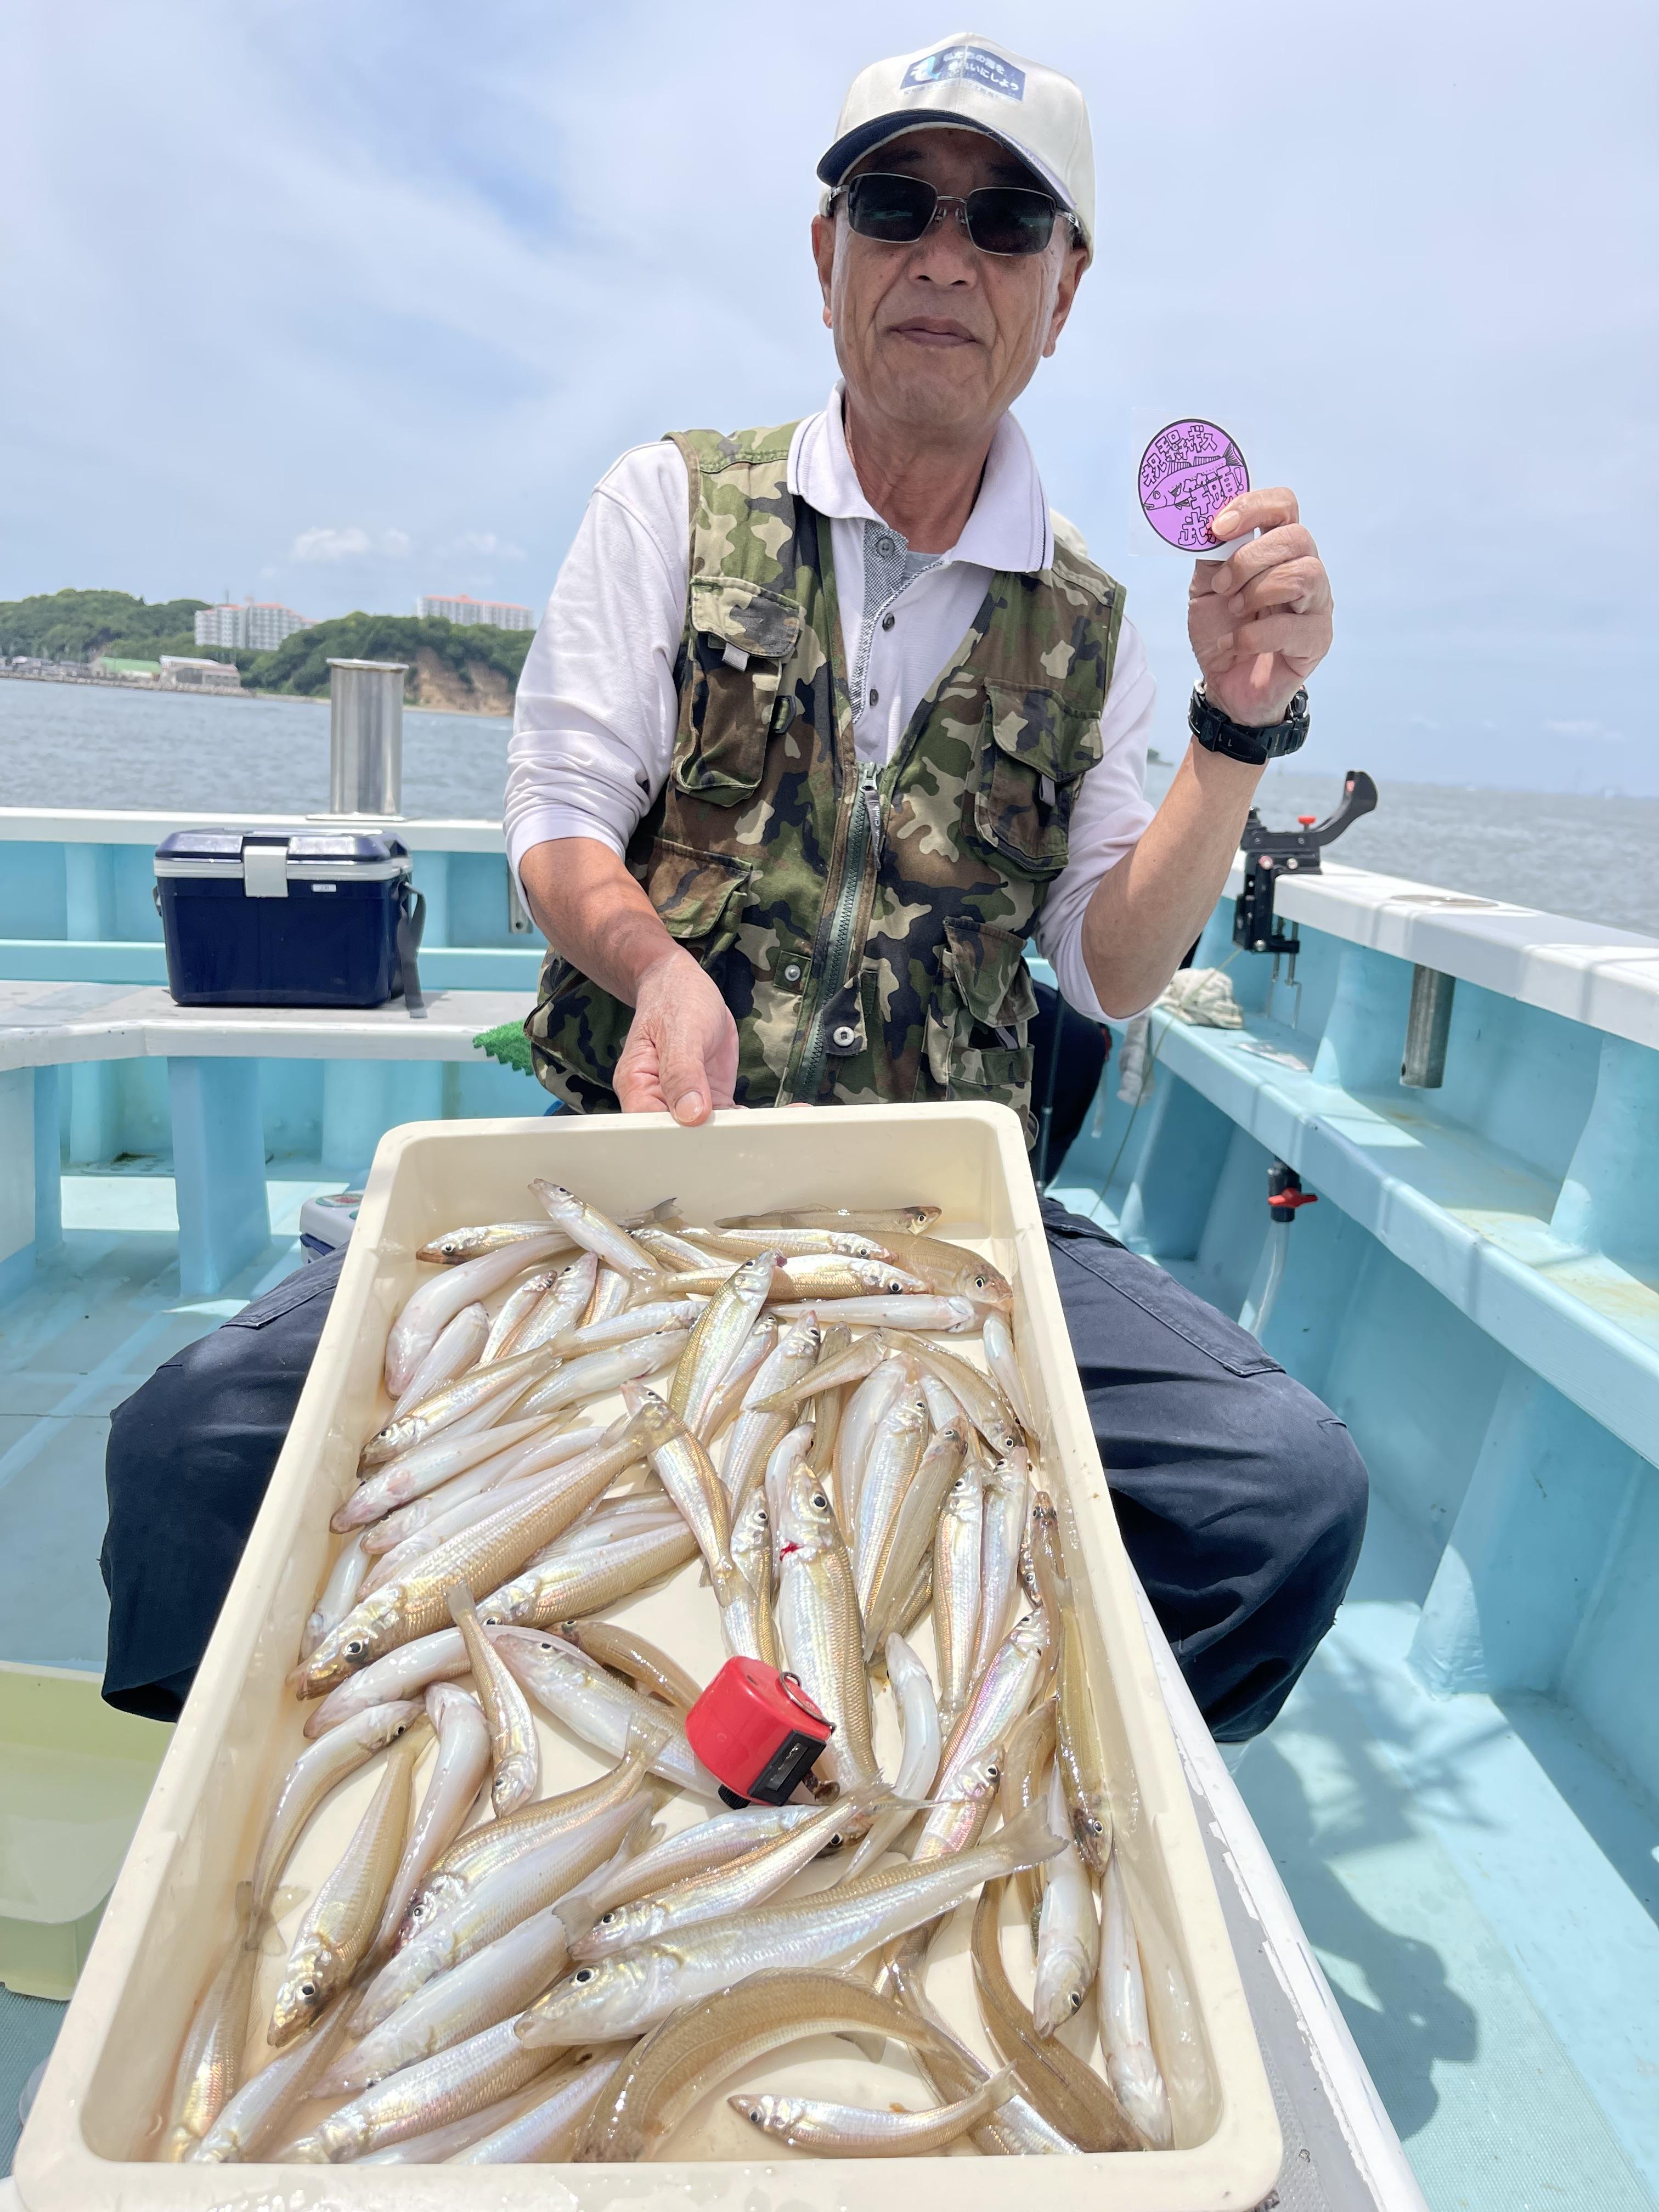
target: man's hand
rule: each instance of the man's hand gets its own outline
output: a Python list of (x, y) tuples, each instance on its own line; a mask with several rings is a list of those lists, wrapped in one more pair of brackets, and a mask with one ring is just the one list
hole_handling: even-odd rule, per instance
[(1299, 521), (1297, 499), (1288, 489), (1247, 491), (1212, 520), (1212, 532), (1222, 542), (1256, 527), (1264, 533), (1223, 562), (1198, 561), (1189, 590), (1188, 631), (1209, 698), (1231, 720), (1243, 726), (1262, 726), (1279, 720), (1295, 694), (1328, 650), (1332, 636), (1332, 598), (1328, 577), (1311, 536)]
[(690, 954), (676, 947), (647, 969), (639, 979), (635, 1017), (616, 1070), (615, 1088), (624, 1114), (669, 1110), (682, 1125), (693, 1126), (705, 1121), (714, 1107), (732, 1107), (739, 1048), (733, 1018), (709, 977)]

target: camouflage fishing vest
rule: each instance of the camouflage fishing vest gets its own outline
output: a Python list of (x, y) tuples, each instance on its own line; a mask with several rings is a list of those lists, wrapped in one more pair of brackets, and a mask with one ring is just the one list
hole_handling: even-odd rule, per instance
[[(1101, 758), (1099, 723), (1116, 649), (1123, 591), (1060, 536), (1048, 571), (996, 574), (959, 653), (917, 707), (890, 762), (879, 770), (857, 758), (827, 520), (789, 493), (785, 475), (793, 428), (675, 434), (690, 477), (690, 601), (677, 672), (679, 714), (670, 775), (630, 842), (626, 860), (672, 936), (709, 972), (736, 1020), (740, 1047), (735, 1097), (748, 1105), (966, 1099), (1007, 1103), (1030, 1121), (1029, 1024), (1036, 1006), (1023, 951), (1047, 893), (1067, 859), (1068, 827), (1083, 775)], [(578, 1110), (617, 1111), (611, 1079), (633, 1012), (550, 952), (527, 1031), (539, 1080)]]

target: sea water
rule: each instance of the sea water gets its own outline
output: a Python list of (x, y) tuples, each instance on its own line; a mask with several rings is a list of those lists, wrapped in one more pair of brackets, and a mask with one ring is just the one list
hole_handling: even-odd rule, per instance
[[(0, 805), (305, 815), (325, 808), (328, 796), (329, 717), (327, 701), (202, 697), (10, 679), (0, 680)], [(1381, 804), (1334, 847), (1331, 858), (1451, 889), (1659, 936), (1659, 799), (1589, 797), (1395, 782), (1376, 764)], [(506, 719), (406, 709), (403, 808), (412, 816), (500, 818), (508, 728)], [(1298, 814), (1328, 815), (1340, 799), (1340, 776), (1291, 766), (1269, 769), (1258, 796), (1267, 819), (1288, 826)], [(1161, 798), (1174, 769), (1156, 763), (1148, 769), (1148, 793)]]

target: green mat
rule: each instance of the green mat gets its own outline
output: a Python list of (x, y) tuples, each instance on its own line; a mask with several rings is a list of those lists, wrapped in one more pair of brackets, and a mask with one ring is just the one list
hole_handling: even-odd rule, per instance
[(473, 1039), (475, 1046), (504, 1066), (526, 1075), (534, 1075), (530, 1044), (520, 1024), (508, 1021), (483, 1032)]

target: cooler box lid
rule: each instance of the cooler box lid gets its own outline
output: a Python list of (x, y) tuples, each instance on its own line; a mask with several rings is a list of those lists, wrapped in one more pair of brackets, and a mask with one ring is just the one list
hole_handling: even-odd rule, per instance
[(411, 865), (406, 848), (398, 839), (377, 834), (350, 831), (245, 832), (226, 828), (211, 827), (173, 832), (155, 848), (155, 870), (158, 878), (204, 878), (259, 881), (278, 874), (285, 879), (370, 882), (409, 875)]

